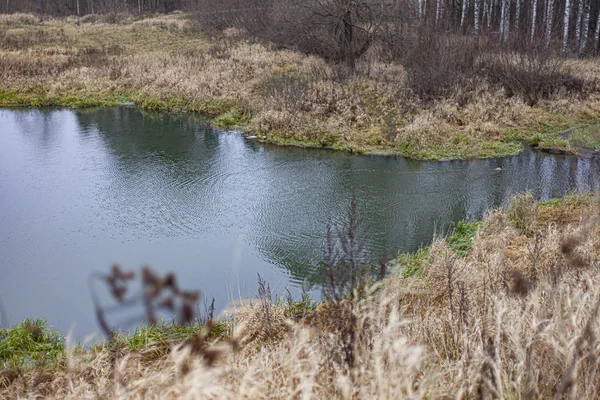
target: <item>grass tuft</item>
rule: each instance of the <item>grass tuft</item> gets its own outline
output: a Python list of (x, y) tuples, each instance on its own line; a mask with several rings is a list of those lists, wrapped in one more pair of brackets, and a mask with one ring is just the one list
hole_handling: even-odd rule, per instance
[(53, 364), (59, 361), (64, 352), (65, 347), (64, 338), (58, 333), (48, 328), (46, 322), (41, 320), (26, 320), (10, 329), (4, 329), (0, 330), (0, 364), (1, 368), (17, 369), (31, 367), (45, 367)]

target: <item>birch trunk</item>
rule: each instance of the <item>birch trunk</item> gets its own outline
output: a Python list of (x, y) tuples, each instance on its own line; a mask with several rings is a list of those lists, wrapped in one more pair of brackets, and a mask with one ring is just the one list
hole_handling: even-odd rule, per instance
[(575, 40), (575, 44), (576, 48), (579, 48), (580, 44), (581, 32), (581, 27), (583, 12), (583, 4), (584, 0), (579, 0), (577, 17), (576, 23)]
[(585, 53), (587, 45), (589, 32), (590, 14), (590, 2), (585, 0), (584, 8), (585, 8), (582, 22), (581, 37), (581, 42), (579, 50), (579, 54), (582, 55)]
[(485, 24), (486, 12), (486, 1), (484, 0), (482, 6), (482, 11), (481, 20), (482, 24)]
[(437, 0), (436, 5), (435, 25), (437, 28), (438, 24), (440, 15), (441, 3), (442, 0)]
[(552, 33), (552, 29), (554, 5), (554, 0), (548, 0), (547, 4), (546, 19), (546, 47), (549, 47), (551, 39)]
[(469, 0), (462, 0), (462, 9), (461, 16), (460, 27), (463, 28), (466, 15), (466, 12), (469, 4)]
[(474, 34), (475, 38), (479, 38), (479, 4), (480, 0), (474, 0)]
[(520, 27), (519, 25), (520, 21), (521, 5), (521, 0), (516, 0), (515, 18), (514, 29), (514, 35), (515, 39), (518, 39)]
[(594, 40), (594, 49), (596, 54), (597, 54), (599, 50), (600, 40), (600, 8), (598, 11), (598, 16), (597, 20), (596, 25)]
[(423, 14), (423, 0), (418, 0), (418, 16), (419, 20), (422, 20)]
[(504, 16), (502, 21), (503, 29), (502, 27), (503, 37), (503, 44), (506, 45), (508, 44), (510, 33), (510, 6), (511, 8), (510, 0), (504, 0)]
[(569, 26), (571, 10), (571, 0), (566, 0), (565, 7), (564, 19), (563, 26), (564, 24), (563, 31), (563, 38), (562, 55), (565, 56), (567, 51), (568, 46), (569, 30)]
[(499, 29), (500, 27), (500, 36), (502, 39), (503, 44), (504, 42), (504, 34), (505, 22), (506, 4), (506, 0), (502, 0), (501, 7), (500, 24)]
[(537, 4), (538, 0), (533, 0), (532, 13), (531, 35), (531, 42), (533, 43), (535, 36), (536, 27), (537, 19)]

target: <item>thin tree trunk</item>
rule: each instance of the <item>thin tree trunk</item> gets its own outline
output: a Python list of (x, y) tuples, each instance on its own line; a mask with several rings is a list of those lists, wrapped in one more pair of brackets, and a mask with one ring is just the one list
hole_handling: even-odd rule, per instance
[(579, 0), (577, 18), (576, 22), (575, 41), (575, 45), (577, 49), (578, 49), (580, 45), (581, 33), (581, 28), (583, 12), (583, 4), (584, 0)]
[(500, 35), (502, 43), (504, 43), (504, 34), (505, 24), (506, 4), (506, 0), (500, 0), (502, 1), (501, 6), (500, 27), (499, 25), (500, 31)]
[(503, 45), (507, 45), (509, 40), (510, 34), (510, 14), (511, 10), (510, 9), (511, 5), (510, 0), (504, 0), (504, 15), (502, 23), (503, 25), (503, 30), (502, 28), (503, 36)]
[(566, 0), (565, 7), (563, 29), (563, 38), (562, 55), (565, 56), (567, 52), (568, 45), (569, 31), (569, 27), (571, 8), (571, 2), (570, 0)]
[(582, 24), (581, 42), (579, 50), (579, 54), (582, 55), (585, 53), (587, 45), (589, 32), (590, 14), (590, 2), (585, 0), (585, 9)]
[(487, 0), (483, 0), (483, 2), (482, 6), (483, 10), (481, 18), (482, 25), (486, 23), (487, 13)]
[(535, 36), (536, 27), (537, 19), (537, 4), (538, 0), (533, 0), (532, 13), (531, 35), (531, 42), (533, 43)]
[(546, 47), (549, 47), (551, 41), (552, 33), (552, 27), (554, 12), (554, 0), (548, 0), (547, 4), (546, 19)]
[(80, 16), (80, 0), (77, 0), (76, 2), (77, 12), (77, 16)]
[(462, 0), (462, 10), (461, 14), (460, 27), (463, 28), (465, 20), (466, 14), (467, 9), (469, 4), (469, 0)]
[(514, 29), (514, 34), (515, 40), (517, 40), (519, 35), (520, 25), (519, 27), (520, 22), (521, 6), (521, 0), (516, 0), (515, 18)]
[(353, 44), (353, 31), (352, 14), (349, 9), (345, 14), (343, 18), (344, 38), (344, 43), (342, 44), (346, 63), (351, 72), (355, 70), (355, 61)]
[(8, 15), (9, 11), (9, 0), (6, 0), (6, 12)]
[(442, 0), (437, 0), (436, 4), (436, 8), (435, 25), (437, 28), (439, 20), (440, 17), (442, 4)]
[(418, 14), (419, 20), (422, 20), (423, 16), (423, 0), (418, 0)]
[(474, 0), (474, 34), (475, 38), (479, 38), (479, 4), (480, 0)]
[(596, 24), (595, 34), (594, 41), (594, 49), (596, 54), (598, 54), (600, 42), (600, 8), (598, 11), (598, 16)]

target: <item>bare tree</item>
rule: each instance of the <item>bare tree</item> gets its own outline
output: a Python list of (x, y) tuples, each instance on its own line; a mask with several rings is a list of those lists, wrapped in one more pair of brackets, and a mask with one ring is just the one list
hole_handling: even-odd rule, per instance
[(273, 35), (287, 36), (296, 45), (298, 40), (303, 40), (301, 47), (310, 52), (314, 52), (335, 60), (343, 61), (350, 71), (354, 71), (356, 60), (366, 52), (380, 31), (383, 13), (380, 2), (375, 0), (290, 0), (288, 5), (282, 5), (271, 28)]

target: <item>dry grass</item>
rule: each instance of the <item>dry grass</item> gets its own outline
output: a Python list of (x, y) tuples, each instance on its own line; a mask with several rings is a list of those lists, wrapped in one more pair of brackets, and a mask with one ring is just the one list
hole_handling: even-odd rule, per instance
[[(431, 247), (419, 278), (392, 276), (373, 288), (363, 300), (351, 302), (342, 315), (351, 320), (356, 333), (352, 348), (357, 361), (350, 366), (339, 362), (339, 321), (331, 320), (336, 303), (324, 303), (298, 322), (287, 317), (284, 305), (269, 305), (269, 319), (267, 324), (263, 299), (232, 308), (229, 313), (234, 319), (234, 341), (217, 343), (197, 354), (194, 343), (184, 342), (158, 357), (147, 357), (154, 347), (150, 344), (137, 351), (120, 348), (97, 348), (91, 352), (68, 351), (65, 364), (49, 370), (27, 369), (10, 376), (10, 384), (0, 391), (2, 398), (41, 396), (52, 398), (229, 398), (233, 399), (336, 398), (352, 399), (385, 398), (599, 398), (600, 380), (597, 369), (600, 346), (598, 340), (600, 297), (599, 199), (586, 196), (572, 196), (567, 199), (534, 205), (520, 198), (512, 207), (513, 218), (499, 211), (487, 216), (480, 226), (468, 252), (458, 255), (441, 239)], [(528, 226), (532, 234), (526, 235), (514, 222), (518, 207), (535, 213)]]
[(518, 97), (507, 98), (503, 90), (476, 79), (467, 86), (454, 89), (451, 96), (426, 103), (420, 102), (407, 85), (407, 75), (402, 65), (381, 61), (372, 53), (357, 64), (357, 73), (351, 76), (320, 58), (286, 50), (279, 50), (246, 37), (243, 31), (229, 29), (219, 38), (207, 39), (183, 13), (136, 20), (116, 15), (87, 16), (79, 27), (73, 18), (35, 23), (33, 16), (21, 15), (0, 16), (0, 105), (43, 105), (82, 106), (111, 105), (131, 101), (147, 109), (202, 112), (216, 116), (215, 124), (224, 127), (242, 126), (263, 140), (277, 143), (329, 147), (336, 149), (434, 159), (489, 157), (511, 154), (521, 151), (520, 139), (528, 139), (539, 133), (551, 133), (600, 118), (600, 96), (594, 82), (599, 73), (597, 60), (572, 61), (577, 77), (590, 81), (581, 93), (556, 93), (531, 107)]
[(0, 25), (8, 25), (6, 26), (15, 25), (32, 25), (36, 24), (40, 22), (40, 18), (35, 16), (36, 15), (21, 13), (15, 13), (13, 14), (0, 14)]

